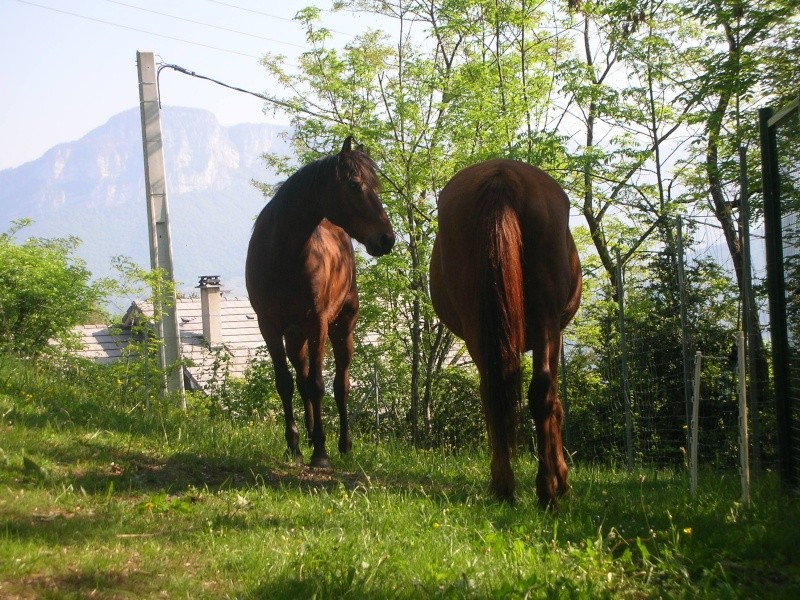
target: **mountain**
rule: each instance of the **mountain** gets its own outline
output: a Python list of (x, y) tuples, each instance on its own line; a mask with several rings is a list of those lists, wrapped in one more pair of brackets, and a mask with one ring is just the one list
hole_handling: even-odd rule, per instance
[[(78, 237), (82, 243), (77, 253), (95, 277), (111, 275), (110, 258), (124, 255), (145, 269), (150, 266), (140, 114), (137, 108), (119, 114), (77, 141), (57, 145), (35, 161), (0, 171), (0, 233), (7, 230), (12, 220), (29, 216), (35, 224), (17, 233), (21, 237)], [(229, 127), (221, 126), (212, 113), (198, 109), (165, 107), (161, 114), (175, 277), (180, 291), (191, 292), (201, 275), (221, 275), (224, 288), (234, 295), (244, 295), (244, 266), (247, 244), (254, 219), (265, 203), (264, 195), (252, 185), (251, 180), (274, 183), (277, 177), (267, 169), (261, 157), (267, 151), (289, 154), (290, 150), (283, 136), (287, 127), (267, 124), (242, 124)]]

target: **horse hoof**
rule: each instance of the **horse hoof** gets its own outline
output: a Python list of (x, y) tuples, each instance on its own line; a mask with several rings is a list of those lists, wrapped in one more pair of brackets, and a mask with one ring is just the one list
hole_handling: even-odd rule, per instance
[(556, 499), (539, 498), (538, 503), (540, 509), (544, 511), (551, 511), (554, 513), (559, 513), (559, 505)]
[(291, 462), (301, 467), (304, 463), (303, 455), (300, 451), (287, 450), (285, 457), (287, 461)]
[(331, 466), (330, 461), (328, 457), (324, 455), (320, 456), (312, 456), (310, 463), (311, 468), (330, 468)]
[(513, 505), (515, 501), (513, 489), (511, 489), (507, 486), (503, 486), (495, 485), (493, 482), (490, 486), (490, 493), (499, 501), (506, 504)]

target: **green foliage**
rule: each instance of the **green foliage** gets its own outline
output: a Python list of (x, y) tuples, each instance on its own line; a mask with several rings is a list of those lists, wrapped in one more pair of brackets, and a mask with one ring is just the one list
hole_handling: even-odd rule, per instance
[(277, 414), (282, 414), (281, 403), (275, 387), (274, 372), (271, 360), (265, 347), (261, 347), (247, 368), (242, 379), (231, 376), (228, 369), (229, 357), (224, 350), (217, 351), (206, 385), (202, 392), (208, 397), (204, 400), (210, 415), (217, 417), (223, 416), (235, 422), (274, 420)]
[(27, 357), (50, 352), (52, 341), (65, 347), (71, 340), (70, 330), (76, 325), (82, 324), (88, 316), (96, 312), (106, 292), (106, 282), (90, 282), (90, 274), (82, 261), (74, 256), (79, 241), (75, 238), (53, 239), (30, 239), (19, 244), (14, 236), (30, 222), (25, 220), (14, 222), (10, 230), (0, 235), (0, 342), (0, 352), (13, 352)]
[(109, 328), (121, 334), (126, 329), (128, 343), (121, 348), (121, 358), (106, 367), (119, 386), (123, 397), (127, 402), (147, 408), (162, 393), (165, 377), (174, 370), (182, 369), (182, 364), (167, 365), (164, 371), (160, 366), (159, 355), (164, 343), (158, 336), (158, 323), (164, 316), (164, 311), (171, 305), (175, 292), (174, 283), (169, 280), (164, 270), (145, 270), (125, 257), (119, 256), (112, 259), (112, 267), (117, 273), (117, 278), (110, 287), (115, 297), (133, 298), (142, 305), (134, 306), (134, 312), (127, 315), (125, 325), (117, 318)]
[[(685, 378), (693, 379), (693, 372), (685, 370), (683, 362), (683, 335), (687, 336), (690, 362), (698, 349), (707, 357), (728, 357), (734, 344), (739, 307), (735, 282), (718, 264), (706, 257), (697, 258), (685, 268), (687, 328), (682, 332), (680, 295), (678, 291), (676, 253), (666, 241), (663, 251), (634, 256), (624, 269), (624, 293), (626, 345), (624, 356), (619, 328), (619, 309), (612, 289), (590, 285), (575, 325), (570, 328), (567, 349), (568, 447), (578, 461), (625, 462), (627, 446), (625, 418), (625, 375), (631, 406), (633, 460), (649, 463), (681, 465), (686, 459), (686, 397)], [(734, 375), (726, 361), (711, 362), (700, 378), (704, 386), (701, 392), (704, 429), (700, 453), (701, 461), (729, 466), (735, 464), (738, 408), (733, 385)], [(691, 240), (687, 238), (687, 253), (691, 251)]]
[(517, 467), (519, 498), (514, 506), (494, 502), (486, 489), (489, 456), (483, 451), (419, 450), (397, 441), (373, 445), (357, 438), (351, 457), (334, 457), (334, 469), (312, 469), (284, 462), (281, 424), (237, 422), (196, 409), (186, 414), (165, 403), (148, 412), (124, 407), (106, 370), (87, 372), (78, 364), (26, 361), (0, 354), (0, 533), (0, 589), (8, 597), (150, 597), (169, 596), (266, 598), (588, 597), (753, 598), (796, 597), (800, 592), (800, 575), (794, 557), (800, 522), (797, 503), (779, 492), (772, 476), (756, 482), (751, 506), (741, 505), (736, 477), (701, 471), (699, 497), (690, 501), (685, 474), (674, 470), (577, 467), (570, 472), (573, 491), (557, 513), (541, 510), (533, 496), (536, 462), (520, 457)]
[(486, 444), (486, 430), (479, 390), (480, 383), (476, 371), (472, 369), (448, 367), (436, 375), (432, 388), (433, 401), (430, 428), (430, 437), (435, 447), (442, 447), (452, 449), (473, 449)]

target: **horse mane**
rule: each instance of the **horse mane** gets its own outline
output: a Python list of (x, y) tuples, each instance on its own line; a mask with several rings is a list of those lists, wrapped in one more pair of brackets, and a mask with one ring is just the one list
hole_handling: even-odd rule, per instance
[(323, 181), (332, 179), (336, 180), (343, 176), (347, 178), (358, 177), (364, 180), (376, 179), (376, 164), (367, 154), (361, 151), (353, 151), (345, 154), (328, 155), (303, 166), (283, 181), (277, 184), (272, 198), (263, 208), (256, 220), (256, 226), (268, 210), (272, 214), (272, 218), (276, 218), (282, 213), (286, 206), (296, 198), (305, 198), (314, 186)]
[(307, 164), (296, 171), (285, 180), (277, 184), (272, 198), (265, 204), (256, 220), (254, 227), (258, 225), (268, 212), (272, 218), (278, 218), (292, 200), (299, 197), (304, 198), (311, 188), (324, 178), (336, 176), (336, 169), (337, 155), (324, 157)]

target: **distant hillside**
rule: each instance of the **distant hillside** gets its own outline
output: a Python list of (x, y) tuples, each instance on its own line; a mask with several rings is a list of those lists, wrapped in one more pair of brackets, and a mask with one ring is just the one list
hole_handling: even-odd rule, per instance
[[(27, 237), (61, 237), (72, 235), (83, 240), (79, 253), (95, 276), (108, 276), (111, 257), (121, 255), (132, 259), (143, 268), (150, 268), (140, 117), (138, 107), (115, 116), (77, 141), (57, 145), (38, 159), (15, 168), (0, 171), (0, 233), (7, 230), (11, 220), (30, 216), (36, 223), (22, 232)], [(290, 152), (281, 135), (287, 128), (265, 124), (244, 124), (223, 128), (212, 113), (197, 109), (165, 107), (162, 118), (175, 276), (181, 290), (190, 291), (204, 273), (222, 276), (224, 288), (239, 296), (244, 293), (244, 266), (246, 247), (253, 221), (266, 200), (251, 184), (251, 180), (273, 182), (277, 179), (260, 160), (264, 151)]]

